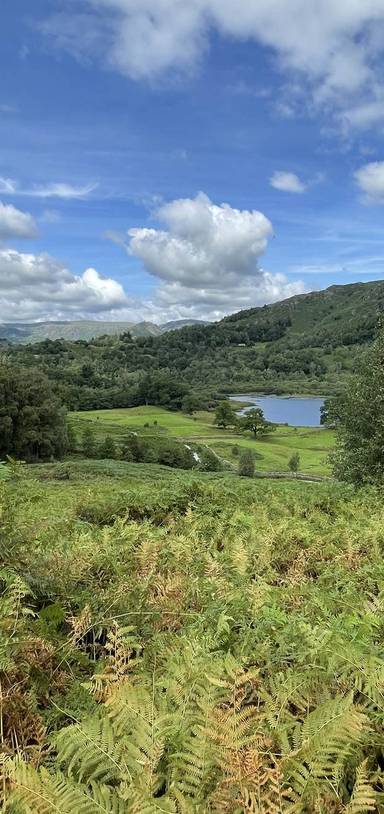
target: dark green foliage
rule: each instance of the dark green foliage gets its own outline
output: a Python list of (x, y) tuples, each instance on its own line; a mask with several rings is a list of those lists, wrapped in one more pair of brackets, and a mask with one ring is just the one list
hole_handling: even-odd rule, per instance
[(174, 442), (170, 439), (165, 441), (158, 447), (157, 460), (160, 464), (177, 468), (189, 469), (193, 467), (194, 463), (194, 459), (191, 450), (181, 443)]
[(190, 415), (197, 411), (206, 409), (206, 401), (201, 399), (196, 393), (191, 393), (184, 396), (181, 407), (182, 411)]
[(384, 282), (344, 286), (334, 286), (327, 290), (292, 298), (283, 302), (239, 312), (215, 324), (190, 326), (155, 337), (107, 336), (77, 342), (68, 340), (45, 341), (32, 345), (15, 345), (7, 349), (14, 365), (39, 366), (50, 378), (56, 392), (70, 410), (82, 410), (155, 404), (175, 409), (196, 407), (195, 392), (201, 405), (214, 405), (229, 392), (302, 393), (330, 393), (339, 391), (354, 370), (362, 347), (373, 342), (378, 318), (384, 308)]
[(188, 386), (182, 381), (166, 371), (148, 372), (144, 377), (140, 379), (138, 387), (138, 404), (158, 405), (172, 409), (181, 409), (183, 400), (188, 392)]
[(90, 426), (86, 426), (83, 432), (82, 437), (82, 451), (85, 456), (91, 458), (96, 456), (96, 445), (95, 434), (93, 430)]
[(298, 452), (294, 452), (290, 458), (288, 462), (288, 464), (289, 470), (293, 473), (297, 473), (299, 469), (300, 465), (300, 456)]
[(130, 433), (124, 440), (122, 447), (121, 455), (124, 460), (138, 462), (143, 461), (145, 457), (145, 448), (142, 441), (138, 438), (137, 433)]
[(236, 414), (231, 405), (229, 401), (220, 401), (216, 408), (215, 415), (215, 424), (220, 427), (225, 428), (229, 426), (234, 426), (237, 422), (237, 418)]
[(253, 433), (255, 439), (271, 433), (275, 430), (275, 425), (265, 420), (262, 409), (256, 407), (249, 410), (239, 419), (238, 424), (240, 430), (245, 431), (249, 431)]
[(336, 423), (338, 443), (334, 459), (334, 472), (338, 478), (358, 484), (367, 483), (382, 483), (384, 479), (384, 330), (382, 329), (376, 341), (363, 360), (359, 374), (353, 378), (342, 397), (332, 403), (328, 409), (328, 416), (338, 417)]
[(46, 376), (37, 369), (15, 368), (9, 364), (0, 364), (0, 458), (10, 455), (27, 460), (49, 459), (51, 457), (62, 457), (68, 446), (68, 440), (65, 413), (57, 397), (53, 394), (51, 385)]
[(100, 445), (98, 451), (98, 457), (105, 458), (116, 458), (117, 452), (115, 441), (110, 436), (106, 436), (104, 440)]
[(211, 472), (220, 472), (223, 468), (223, 462), (215, 452), (206, 445), (197, 445), (196, 448), (196, 454), (198, 457), (198, 468), (200, 471)]
[(190, 445), (170, 438), (162, 437), (158, 435), (146, 435), (142, 437), (133, 432), (124, 439), (121, 450), (121, 458), (127, 461), (151, 463), (156, 463), (175, 468), (187, 469), (198, 468), (205, 471), (218, 471), (222, 468), (220, 460), (210, 449), (201, 445)]
[(240, 476), (253, 478), (255, 471), (255, 461), (253, 452), (249, 449), (244, 449), (241, 453), (239, 460), (238, 470)]

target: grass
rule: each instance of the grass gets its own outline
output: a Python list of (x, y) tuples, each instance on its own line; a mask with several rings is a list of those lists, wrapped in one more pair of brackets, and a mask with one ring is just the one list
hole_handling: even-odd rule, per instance
[(304, 473), (327, 476), (330, 472), (328, 456), (334, 445), (334, 432), (321, 428), (296, 428), (285, 425), (278, 425), (276, 431), (256, 442), (251, 435), (241, 436), (230, 430), (223, 430), (213, 425), (214, 415), (209, 412), (197, 412), (194, 416), (150, 406), (142, 407), (72, 413), (70, 419), (74, 429), (80, 435), (85, 426), (91, 425), (99, 442), (108, 434), (117, 440), (124, 438), (127, 432), (137, 432), (144, 436), (167, 436), (186, 441), (192, 441), (205, 443), (224, 459), (233, 465), (237, 465), (237, 456), (233, 454), (234, 446), (251, 448), (256, 454), (256, 468), (262, 471), (271, 471), (284, 472), (288, 471), (288, 461), (294, 451), (300, 454), (300, 471)]

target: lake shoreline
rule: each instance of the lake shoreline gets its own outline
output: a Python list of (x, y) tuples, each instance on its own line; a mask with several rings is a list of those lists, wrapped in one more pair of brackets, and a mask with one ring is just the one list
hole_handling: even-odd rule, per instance
[(321, 427), (321, 410), (324, 403), (324, 396), (305, 396), (263, 394), (255, 393), (238, 393), (228, 396), (230, 402), (234, 404), (238, 416), (246, 415), (251, 408), (261, 408), (266, 419), (275, 424), (297, 427)]
[[(240, 394), (237, 393), (233, 394), (227, 394), (227, 399), (231, 401), (237, 401), (240, 396), (251, 396), (257, 398), (268, 398), (289, 399), (293, 398), (298, 399), (321, 399), (325, 400), (331, 396), (318, 393), (320, 394), (292, 393), (270, 393), (261, 392), (249, 391), (251, 392)], [(244, 403), (243, 401), (240, 403)]]

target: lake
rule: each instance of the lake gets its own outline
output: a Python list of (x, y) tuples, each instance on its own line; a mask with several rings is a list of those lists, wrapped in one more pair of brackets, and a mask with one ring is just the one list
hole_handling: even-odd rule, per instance
[[(243, 401), (261, 408), (266, 419), (272, 422), (282, 424), (286, 423), (292, 426), (302, 426), (315, 427), (320, 426), (320, 409), (324, 402), (324, 399), (320, 397), (309, 397), (265, 396), (247, 393), (249, 394), (238, 394), (229, 396), (230, 400)], [(238, 411), (239, 416), (245, 413), (253, 407), (247, 406)]]

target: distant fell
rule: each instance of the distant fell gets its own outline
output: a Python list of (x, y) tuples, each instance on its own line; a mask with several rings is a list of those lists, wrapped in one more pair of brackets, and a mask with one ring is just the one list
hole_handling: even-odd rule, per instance
[(33, 323), (0, 323), (0, 338), (9, 342), (26, 344), (40, 342), (47, 339), (52, 340), (64, 339), (70, 341), (83, 340), (87, 341), (104, 335), (115, 336), (129, 331), (134, 338), (142, 337), (160, 336), (166, 331), (178, 329), (193, 324), (207, 324), (198, 320), (182, 320), (169, 322), (163, 325), (159, 325), (146, 321), (137, 322), (117, 321), (78, 320), (74, 321), (44, 321)]

